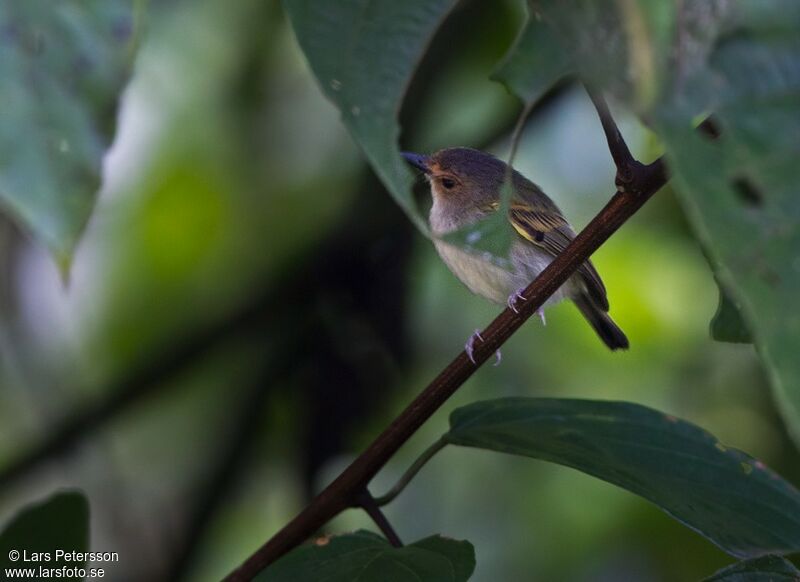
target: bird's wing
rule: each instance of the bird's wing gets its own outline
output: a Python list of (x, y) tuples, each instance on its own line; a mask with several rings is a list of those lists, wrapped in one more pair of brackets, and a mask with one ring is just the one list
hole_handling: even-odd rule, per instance
[[(549, 208), (538, 208), (525, 201), (515, 201), (510, 205), (509, 218), (512, 226), (521, 237), (530, 243), (546, 251), (554, 257), (562, 252), (575, 236), (574, 232), (566, 220), (560, 213)], [(591, 262), (587, 260), (579, 269), (578, 272), (586, 285), (589, 294), (594, 303), (605, 311), (609, 308), (605, 288), (599, 275)]]

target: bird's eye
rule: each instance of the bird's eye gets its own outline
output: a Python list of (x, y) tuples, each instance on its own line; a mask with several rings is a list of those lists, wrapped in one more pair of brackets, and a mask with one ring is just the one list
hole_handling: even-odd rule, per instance
[(446, 189), (451, 189), (455, 186), (455, 182), (453, 179), (449, 178), (442, 178), (441, 182), (442, 186)]

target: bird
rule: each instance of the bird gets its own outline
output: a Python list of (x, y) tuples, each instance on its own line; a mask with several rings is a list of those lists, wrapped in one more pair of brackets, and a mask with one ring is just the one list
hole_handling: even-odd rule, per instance
[[(480, 150), (463, 147), (453, 147), (440, 150), (430, 155), (401, 152), (406, 161), (421, 171), (429, 184), (432, 197), (429, 221), (433, 242), (440, 257), (454, 275), (472, 292), (498, 304), (505, 304), (516, 312), (518, 302), (523, 300), (522, 292), (569, 243), (577, 235), (555, 203), (534, 183), (493, 155)], [(545, 303), (538, 312), (544, 324), (544, 309), (564, 299), (571, 300), (600, 338), (612, 350), (628, 349), (630, 341), (610, 316), (606, 288), (591, 261), (587, 260)], [(474, 252), (445, 239), (447, 235), (476, 224), (499, 210), (502, 187), (510, 175), (513, 191), (508, 210), (508, 219), (513, 230), (513, 237), (508, 256), (499, 261), (484, 253)], [(477, 330), (464, 347), (472, 362), (475, 341), (483, 339)]]

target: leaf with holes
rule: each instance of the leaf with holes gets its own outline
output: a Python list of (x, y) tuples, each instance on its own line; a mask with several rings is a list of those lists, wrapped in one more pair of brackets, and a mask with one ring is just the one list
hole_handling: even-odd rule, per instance
[(622, 402), (558, 399), (508, 398), (474, 403), (453, 411), (450, 420), (451, 428), (444, 438), (449, 443), (532, 457), (571, 467), (624, 488), (652, 502), (676, 519), (703, 535), (729, 553), (738, 557), (753, 557), (771, 553), (782, 554), (800, 550), (800, 492), (757, 460), (737, 450), (725, 447), (715, 437), (692, 424), (639, 405)]
[[(559, 77), (571, 72), (602, 89), (641, 114), (663, 139), (668, 165), (674, 177), (675, 189), (697, 236), (707, 251), (716, 276), (734, 303), (741, 306), (741, 314), (765, 362), (779, 406), (796, 440), (800, 443), (800, 358), (796, 357), (800, 332), (800, 313), (791, 308), (800, 292), (800, 176), (795, 168), (800, 152), (800, 41), (800, 4), (793, 0), (754, 2), (743, 0), (689, 0), (682, 2), (647, 2), (643, 0), (598, 3), (588, 0), (540, 0), (530, 3), (531, 18), (508, 63), (536, 63), (544, 55), (557, 55), (557, 59), (532, 70), (523, 66), (508, 66), (500, 71), (504, 81), (523, 98), (535, 98)], [(698, 118), (712, 112), (722, 134), (714, 141), (692, 129)]]
[(63, 0), (55, 4), (47, 0), (0, 3), (0, 98), (4, 112), (0, 128), (0, 200), (13, 216), (51, 251), (62, 270), (66, 270), (80, 235), (91, 213), (100, 181), (102, 158), (112, 138), (118, 97), (127, 80), (135, 44), (133, 0)]
[(718, 279), (736, 303), (765, 363), (778, 404), (796, 442), (800, 442), (800, 360), (797, 355), (800, 332), (800, 314), (793, 306), (800, 294), (800, 176), (795, 169), (800, 151), (800, 40), (795, 33), (800, 23), (800, 7), (786, 7), (786, 27), (779, 22), (770, 23), (767, 29), (758, 29), (756, 19), (733, 27), (714, 47), (703, 75), (687, 80), (686, 99), (691, 97), (693, 105), (688, 111), (712, 110), (722, 135), (713, 142), (693, 132), (680, 103), (660, 111), (656, 124), (665, 142), (677, 192), (690, 221), (713, 263)]
[(474, 549), (468, 542), (433, 536), (400, 548), (394, 548), (382, 537), (370, 532), (361, 530), (353, 533), (321, 538), (311, 544), (299, 547), (280, 559), (257, 576), (255, 582), (309, 582), (323, 579), (329, 582), (460, 582), (468, 580), (475, 567)]

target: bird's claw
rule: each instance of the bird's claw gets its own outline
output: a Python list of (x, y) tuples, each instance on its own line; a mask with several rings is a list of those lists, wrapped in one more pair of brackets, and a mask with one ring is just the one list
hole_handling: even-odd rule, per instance
[[(524, 288), (520, 288), (512, 293), (508, 298), (507, 303), (508, 307), (515, 313), (520, 313), (516, 306), (518, 301), (525, 301), (525, 298), (523, 294)], [(536, 312), (536, 313), (540, 318), (543, 324), (546, 325), (546, 320), (544, 310), (541, 306)]]
[(473, 355), (474, 351), (474, 344), (477, 339), (483, 341), (482, 337), (479, 330), (475, 330), (474, 334), (470, 336), (465, 345), (465, 351), (468, 357), (473, 364), (476, 363)]
[[(476, 339), (482, 342), (484, 341), (483, 337), (481, 336), (480, 331), (476, 329), (474, 334), (470, 336), (465, 345), (465, 351), (470, 361), (474, 364), (476, 364), (474, 357), (474, 346)], [(498, 349), (495, 354), (496, 360), (493, 365), (496, 367), (501, 363), (502, 357), (501, 351)]]
[(515, 291), (508, 297), (507, 304), (510, 309), (515, 313), (520, 313), (516, 306), (516, 303), (521, 300), (522, 301), (526, 300), (523, 294), (524, 288), (520, 288)]

